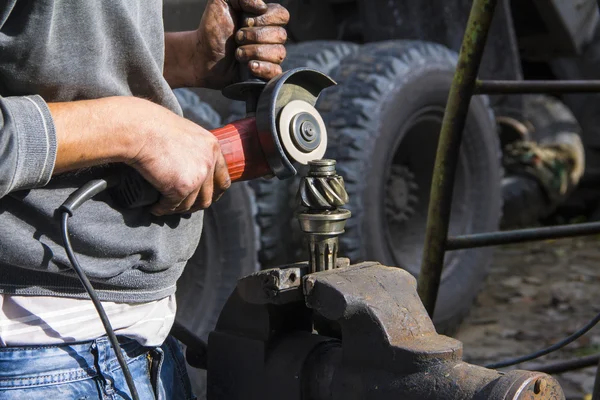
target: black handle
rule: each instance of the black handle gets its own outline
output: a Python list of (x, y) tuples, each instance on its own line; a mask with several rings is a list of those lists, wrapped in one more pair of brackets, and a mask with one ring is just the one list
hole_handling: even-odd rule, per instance
[(160, 196), (159, 192), (136, 171), (132, 169), (123, 172), (119, 183), (113, 189), (111, 194), (114, 200), (122, 207), (129, 209), (139, 208), (151, 205), (157, 203)]

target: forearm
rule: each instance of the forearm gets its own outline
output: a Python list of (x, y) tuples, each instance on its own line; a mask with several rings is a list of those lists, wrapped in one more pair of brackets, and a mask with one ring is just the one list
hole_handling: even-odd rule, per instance
[(136, 148), (140, 146), (139, 140), (141, 133), (138, 129), (134, 129), (131, 122), (136, 113), (136, 104), (145, 100), (128, 97), (112, 97), (102, 99), (60, 103), (49, 103), (49, 107), (55, 127), (57, 143), (57, 151), (54, 169), (54, 175), (69, 171), (108, 163), (129, 161), (135, 154)]
[(196, 31), (189, 31), (185, 32), (171, 32), (165, 33), (165, 59), (163, 76), (173, 89), (184, 87), (198, 87), (202, 85), (195, 69), (197, 64), (195, 60), (197, 43), (198, 39)]

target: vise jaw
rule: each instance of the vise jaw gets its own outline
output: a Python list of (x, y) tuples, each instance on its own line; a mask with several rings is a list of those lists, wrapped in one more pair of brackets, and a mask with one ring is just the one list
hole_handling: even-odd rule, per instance
[(540, 372), (514, 371), (503, 373), (462, 362), (462, 343), (437, 333), (416, 292), (416, 281), (408, 272), (374, 263), (364, 263), (350, 266), (348, 259), (338, 259), (336, 269), (309, 274), (309, 263), (303, 263), (258, 272), (240, 280), (236, 290), (229, 299), (208, 342), (208, 400), (372, 400), (529, 399), (565, 399), (557, 380)]

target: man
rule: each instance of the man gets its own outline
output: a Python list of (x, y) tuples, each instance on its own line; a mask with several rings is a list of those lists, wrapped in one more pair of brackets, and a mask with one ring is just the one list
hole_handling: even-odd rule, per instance
[[(287, 12), (283, 7), (258, 0), (209, 0), (197, 31), (164, 34), (161, 0), (5, 0), (0, 5), (0, 243), (0, 399), (100, 399), (129, 398), (128, 389), (92, 304), (72, 271), (61, 242), (55, 209), (76, 189), (92, 178), (133, 167), (162, 194), (159, 202), (149, 209), (124, 210), (105, 192), (82, 206), (71, 223), (72, 244), (86, 274), (91, 280), (121, 342), (141, 398), (182, 399), (192, 398), (180, 350), (168, 336), (175, 315), (175, 283), (197, 246), (201, 232), (202, 212), (230, 186), (226, 165), (214, 136), (184, 118), (171, 89), (182, 87), (222, 88), (238, 80), (239, 63), (247, 64), (255, 75), (268, 79), (280, 74), (285, 52)], [(240, 28), (236, 23), (242, 11), (251, 15)]]

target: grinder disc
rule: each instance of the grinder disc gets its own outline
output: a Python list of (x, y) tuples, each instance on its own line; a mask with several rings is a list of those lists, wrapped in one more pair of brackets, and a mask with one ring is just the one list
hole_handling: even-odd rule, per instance
[[(279, 136), (284, 149), (291, 159), (303, 165), (307, 165), (311, 161), (321, 159), (324, 157), (327, 147), (327, 133), (324, 121), (318, 111), (310, 104), (304, 101), (298, 100), (294, 100), (287, 104), (281, 111), (278, 124), (279, 132)], [(306, 120), (304, 122), (310, 124), (304, 135), (300, 133), (302, 119)]]

